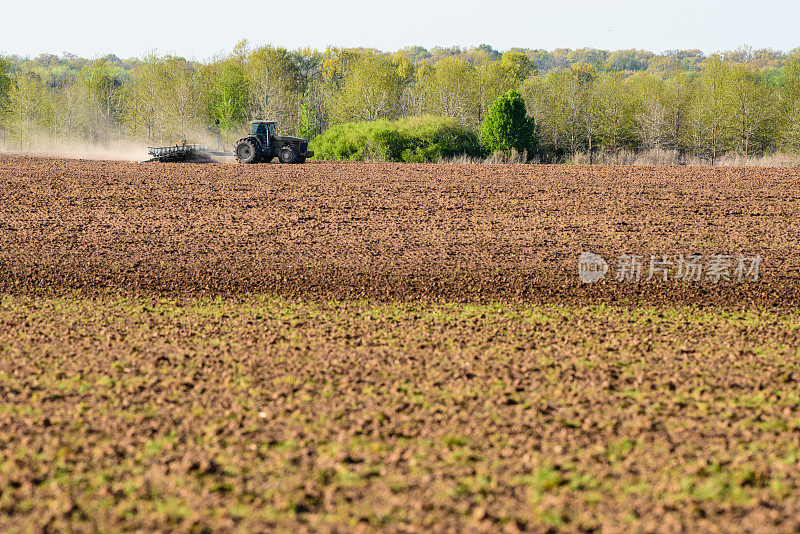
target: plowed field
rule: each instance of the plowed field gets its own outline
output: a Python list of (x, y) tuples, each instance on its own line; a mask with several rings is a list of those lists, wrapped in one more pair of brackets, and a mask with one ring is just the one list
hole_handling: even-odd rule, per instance
[[(736, 304), (747, 301), (770, 306), (798, 305), (800, 295), (800, 174), (790, 169), (631, 168), (543, 166), (492, 166), (317, 163), (287, 167), (278, 165), (155, 165), (0, 157), (0, 206), (2, 210), (0, 290), (31, 291), (43, 288), (123, 288), (136, 291), (208, 293), (218, 295), (273, 292), (298, 297), (461, 300), (496, 299), (596, 302), (600, 299), (664, 302)], [(760, 283), (721, 287), (714, 284), (671, 283), (582, 285), (577, 275), (577, 256), (586, 249), (612, 260), (621, 254), (739, 254), (764, 256)]]
[[(800, 502), (800, 170), (780, 169), (424, 165), (309, 163), (301, 166), (255, 165), (130, 164), (0, 156), (0, 530), (389, 531), (592, 531), (798, 531)], [(589, 250), (610, 264), (605, 280), (585, 285), (578, 276), (578, 257)], [(696, 281), (677, 280), (678, 258), (697, 253), (706, 269)], [(641, 280), (617, 280), (619, 256), (642, 256)], [(738, 256), (763, 258), (758, 275), (736, 272)], [(651, 255), (670, 259), (670, 271), (647, 281)], [(709, 264), (717, 254), (729, 258), (722, 281), (710, 276)]]

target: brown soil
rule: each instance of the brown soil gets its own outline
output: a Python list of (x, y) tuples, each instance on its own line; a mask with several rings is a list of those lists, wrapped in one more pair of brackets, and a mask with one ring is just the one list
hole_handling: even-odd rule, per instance
[[(708, 531), (797, 532), (800, 503), (800, 278), (800, 172), (789, 169), (751, 169), (421, 165), (314, 163), (302, 165), (131, 164), (0, 156), (0, 531), (452, 531)], [(593, 251), (611, 260), (619, 254), (760, 254), (764, 259), (759, 282), (579, 282), (576, 262), (581, 251)]]
[[(597, 301), (742, 305), (789, 307), (800, 305), (800, 174), (794, 169), (426, 165), (315, 163), (287, 167), (275, 164), (253, 165), (134, 164), (0, 156), (0, 237), (0, 289), (7, 291), (120, 288), (142, 292), (210, 293), (224, 295), (267, 292), (300, 297), (469, 300), (507, 300), (592, 303)], [(761, 281), (745, 284), (668, 282), (580, 284), (576, 261), (583, 250), (600, 253), (612, 264), (621, 253), (644, 255), (646, 268), (650, 254), (762, 254)]]

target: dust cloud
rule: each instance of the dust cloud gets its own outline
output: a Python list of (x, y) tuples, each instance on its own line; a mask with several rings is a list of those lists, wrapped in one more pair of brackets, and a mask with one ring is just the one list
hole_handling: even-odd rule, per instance
[(131, 162), (139, 162), (149, 158), (147, 146), (141, 143), (121, 140), (96, 143), (86, 141), (66, 140), (39, 140), (35, 143), (15, 144), (0, 144), (0, 153), (9, 154), (56, 157), (72, 159), (101, 160)]

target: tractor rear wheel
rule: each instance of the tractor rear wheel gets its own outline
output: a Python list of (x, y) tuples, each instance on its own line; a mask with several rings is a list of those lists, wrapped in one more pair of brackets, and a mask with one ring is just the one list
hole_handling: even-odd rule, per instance
[(296, 162), (298, 157), (297, 153), (294, 148), (290, 146), (285, 146), (287, 147), (282, 148), (278, 155), (278, 157), (281, 163), (290, 164)]
[(296, 162), (296, 163), (300, 164), (305, 163), (306, 159), (306, 157), (299, 157)]
[(234, 149), (236, 158), (240, 162), (249, 164), (258, 163), (262, 158), (262, 153), (260, 144), (251, 138), (246, 138), (237, 142)]

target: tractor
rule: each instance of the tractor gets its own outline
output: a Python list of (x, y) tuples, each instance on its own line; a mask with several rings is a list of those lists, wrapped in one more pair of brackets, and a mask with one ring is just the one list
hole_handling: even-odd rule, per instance
[(276, 156), (281, 163), (304, 163), (306, 159), (313, 156), (314, 152), (308, 150), (308, 139), (288, 136), (280, 136), (276, 134), (276, 121), (250, 121), (251, 129), (251, 135), (240, 140), (235, 144), (234, 151), (235, 157), (239, 162), (251, 164), (261, 162), (271, 162)]

